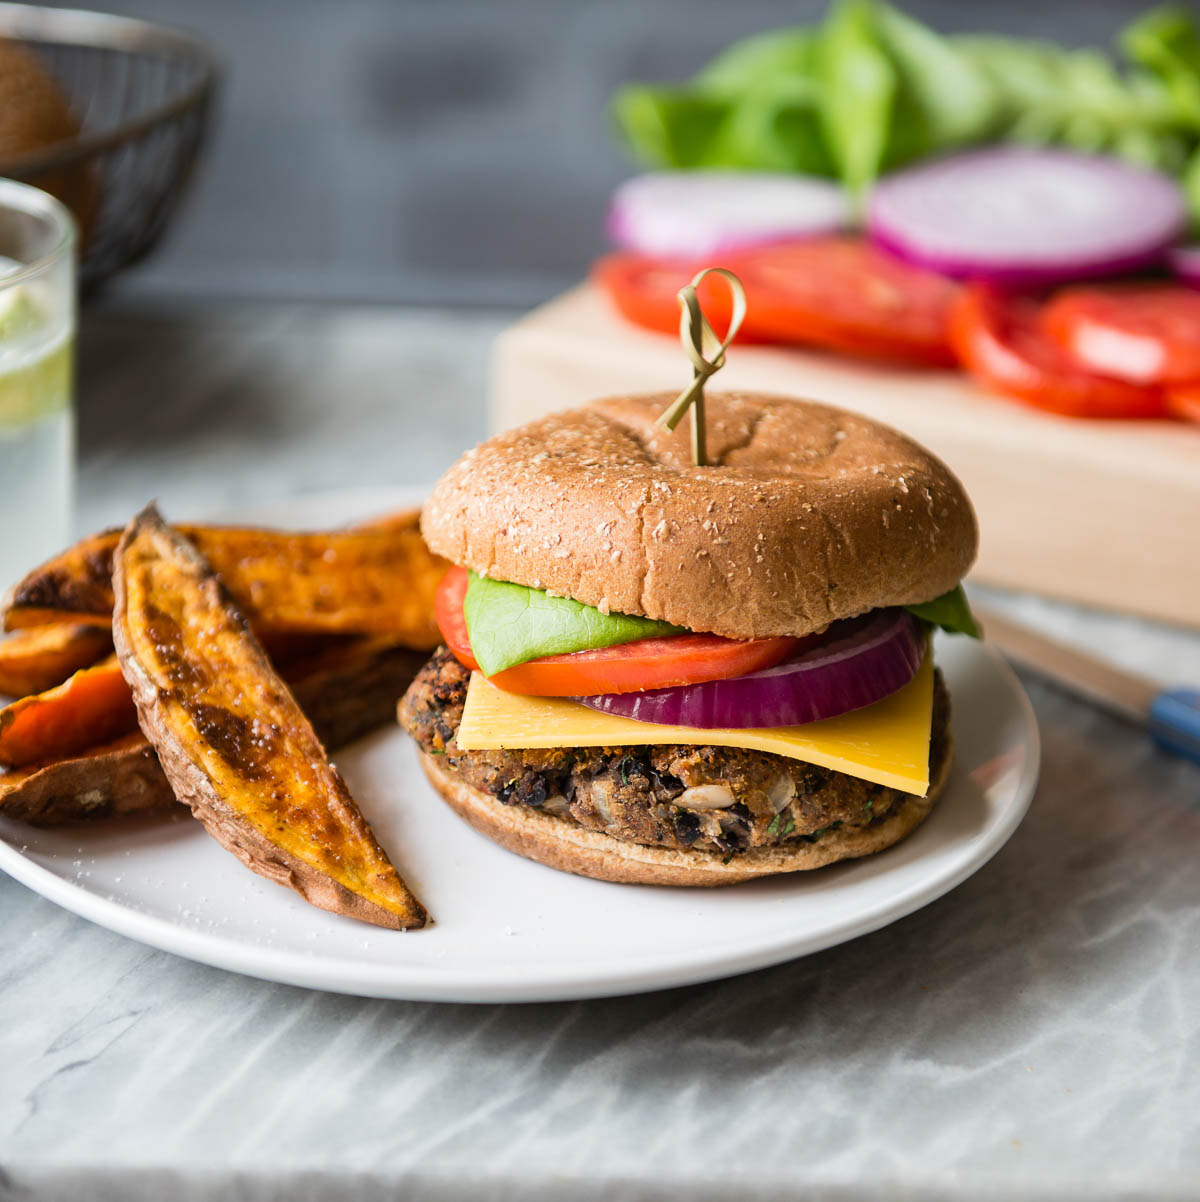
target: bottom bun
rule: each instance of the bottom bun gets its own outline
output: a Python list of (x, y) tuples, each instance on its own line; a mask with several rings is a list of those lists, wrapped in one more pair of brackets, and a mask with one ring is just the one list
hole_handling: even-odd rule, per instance
[(421, 753), (422, 767), (432, 785), (447, 803), (474, 828), (508, 850), (561, 871), (617, 883), (702, 887), (729, 885), (760, 877), (813, 869), (843, 860), (863, 857), (884, 850), (907, 836), (926, 818), (944, 788), (953, 757), (953, 747), (947, 731), (947, 752), (926, 797), (911, 796), (882, 820), (869, 826), (834, 831), (814, 843), (762, 847), (735, 854), (728, 862), (718, 853), (658, 848), (620, 840), (521, 805), (507, 805), (455, 777), (439, 759)]

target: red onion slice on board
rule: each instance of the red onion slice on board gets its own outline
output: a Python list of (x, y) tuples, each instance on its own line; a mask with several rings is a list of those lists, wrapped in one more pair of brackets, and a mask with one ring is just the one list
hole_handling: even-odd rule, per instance
[(771, 668), (738, 677), (673, 688), (575, 698), (578, 702), (600, 711), (660, 725), (678, 725), (710, 729), (791, 726), (822, 720), (871, 704), (897, 691), (911, 680), (924, 658), (927, 641), (924, 626), (907, 610), (891, 608), (835, 625), (826, 641)]
[(1200, 288), (1200, 243), (1174, 249), (1169, 252), (1167, 257), (1168, 265), (1176, 276), (1184, 283), (1194, 288)]
[(1186, 227), (1186, 210), (1181, 187), (1170, 177), (1114, 159), (1054, 149), (1007, 146), (964, 153), (892, 174), (877, 184), (869, 205), (868, 225), (873, 240), (901, 258), (952, 276), (981, 279), (1012, 286), (1034, 286), (1121, 273), (1159, 262)]
[(703, 257), (753, 245), (838, 231), (848, 224), (851, 209), (844, 189), (827, 179), (779, 174), (726, 171), (678, 171), (643, 174), (620, 184), (612, 198), (607, 224), (609, 236), (617, 246), (653, 256)]

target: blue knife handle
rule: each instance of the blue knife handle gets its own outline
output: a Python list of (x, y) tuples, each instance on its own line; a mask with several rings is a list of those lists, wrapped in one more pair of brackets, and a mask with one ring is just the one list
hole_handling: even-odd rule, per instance
[(1193, 689), (1173, 689), (1161, 693), (1152, 701), (1149, 718), (1149, 727), (1151, 735), (1159, 745), (1170, 751), (1200, 763), (1200, 691)]

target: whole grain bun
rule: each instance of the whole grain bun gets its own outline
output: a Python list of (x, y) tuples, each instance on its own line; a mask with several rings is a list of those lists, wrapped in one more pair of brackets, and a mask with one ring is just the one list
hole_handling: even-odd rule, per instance
[(818, 403), (752, 393), (714, 394), (707, 399), (709, 467), (693, 466), (687, 419), (671, 434), (655, 424), (673, 397), (666, 393), (613, 398), (541, 419), (495, 437), (463, 456), (437, 484), (422, 516), (422, 531), (433, 551), (482, 574), (572, 598), (605, 611), (642, 615), (733, 638), (803, 635), (877, 607), (927, 602), (957, 585), (975, 558), (977, 543), (976, 519), (961, 485), (945, 465), (909, 438), (864, 417)]
[(437, 758), (421, 753), (421, 765), (432, 786), (453, 809), (474, 828), (508, 850), (558, 870), (617, 883), (707, 887), (734, 884), (759, 877), (813, 869), (843, 860), (869, 856), (899, 842), (927, 817), (944, 788), (953, 758), (951, 744), (925, 797), (910, 797), (874, 826), (832, 831), (817, 842), (752, 849), (727, 859), (716, 853), (658, 848), (626, 842), (521, 805), (507, 805), (455, 777)]

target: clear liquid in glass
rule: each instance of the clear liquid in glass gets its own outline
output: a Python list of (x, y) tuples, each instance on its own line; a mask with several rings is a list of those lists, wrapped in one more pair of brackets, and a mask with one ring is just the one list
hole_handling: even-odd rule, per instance
[(74, 424), (71, 403), (72, 338), (69, 317), (45, 294), (46, 282), (36, 280), (5, 289), (3, 277), (20, 265), (0, 257), (0, 504), (6, 519), (0, 532), (0, 589), (66, 545), (70, 530), (74, 457)]

